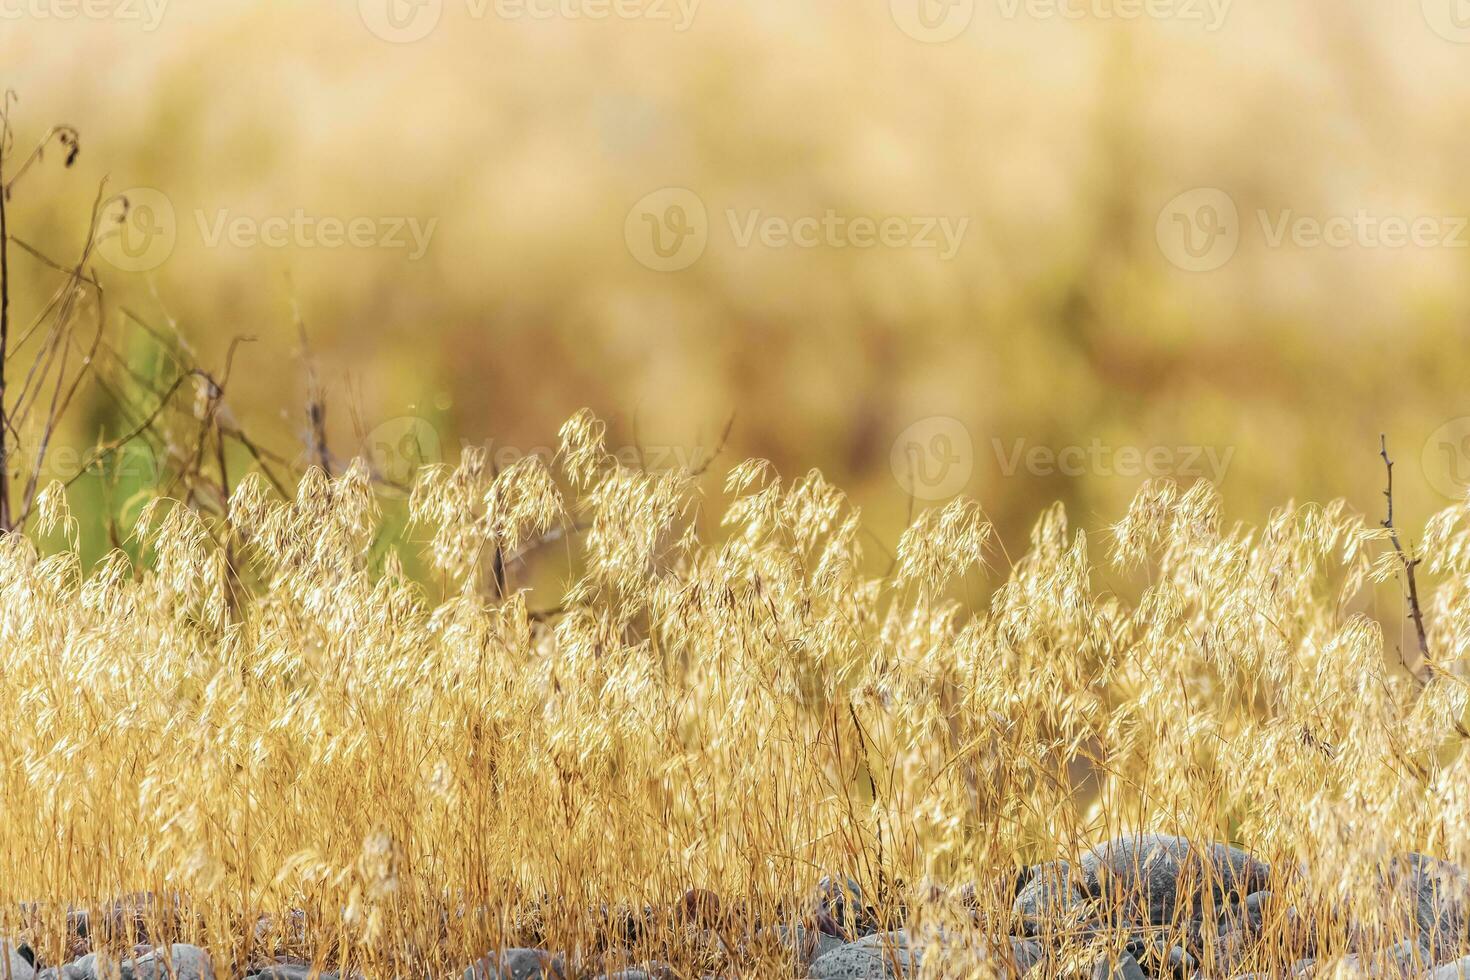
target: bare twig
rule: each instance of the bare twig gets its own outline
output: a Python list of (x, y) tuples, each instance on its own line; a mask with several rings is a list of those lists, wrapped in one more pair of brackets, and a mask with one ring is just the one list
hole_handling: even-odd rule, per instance
[(515, 564), (521, 562), (530, 554), (544, 547), (568, 537), (573, 534), (585, 531), (590, 528), (591, 524), (575, 522), (567, 526), (554, 527), (536, 538), (522, 545), (506, 557), (506, 564)]
[(277, 455), (259, 446), (240, 429), (228, 426), (220, 425), (220, 433), (237, 441), (248, 451), (259, 466), (263, 474), (282, 499), (289, 500), (291, 496), (281, 481), (272, 471), (267, 460), (271, 458), (286, 465)]
[[(53, 127), (45, 134), (8, 182), (0, 179), (0, 187), (7, 197), (15, 183), (37, 162), (44, 156), (44, 151), (54, 138), (67, 152), (65, 166), (70, 167), (74, 162), (80, 150), (79, 143), (79, 133), (73, 126), (62, 124)], [(6, 104), (15, 97), (13, 91), (6, 91)], [(8, 117), (8, 104), (6, 113)]]
[[(20, 449), (17, 417), (32, 380), (28, 376), (13, 414), (8, 401), (6, 363), (12, 354), (10, 331), (10, 277), (9, 252), (12, 239), (8, 222), (8, 205), (15, 183), (42, 157), (47, 146), (55, 139), (66, 150), (65, 167), (72, 166), (80, 150), (78, 132), (71, 126), (62, 125), (51, 128), (7, 181), (3, 166), (13, 144), (10, 112), (16, 93), (7, 89), (0, 98), (0, 531), (10, 531), (23, 522), (34, 501), (38, 476), (57, 423), (71, 401), (81, 377), (87, 373), (97, 346), (96, 341), (84, 359), (80, 373), (69, 389), (65, 385), (67, 358), (72, 346), (67, 324), (81, 287), (78, 282), (84, 280), (96, 285), (83, 271), (93, 244), (96, 222), (96, 205), (88, 240), (71, 280), (61, 289), (34, 326), (50, 314), (59, 299), (60, 305), (47, 347), (31, 369), (41, 364), (41, 382), (51, 363), (59, 358), (59, 366), (51, 396), (49, 412), (26, 491), (21, 520), (14, 520), (11, 507), (11, 435), (15, 433), (17, 453)], [(98, 341), (102, 333), (99, 319)]]
[[(1380, 435), (1380, 454), (1386, 466), (1387, 484), (1384, 493), (1386, 500), (1386, 518), (1380, 523), (1389, 532), (1390, 540), (1404, 568), (1410, 616), (1414, 622), (1421, 656), (1427, 666), (1432, 670), (1432, 662), (1429, 655), (1429, 646), (1418, 593), (1415, 571), (1422, 559), (1411, 557), (1402, 546), (1394, 521), (1393, 482), (1393, 464), (1386, 447), (1386, 435)], [(1409, 673), (1422, 683), (1424, 678), (1411, 668)]]
[(689, 472), (692, 477), (699, 477), (703, 475), (723, 452), (726, 446), (734, 424), (736, 416), (733, 412), (727, 420), (719, 440), (706, 459)]
[(69, 486), (84, 476), (90, 469), (150, 430), (166, 408), (173, 395), (195, 374), (192, 370), (179, 375), (167, 389), (155, 408), (136, 426), (122, 436), (94, 449), (77, 471), (63, 486)]
[(85, 268), (95, 245), (95, 235), (105, 187), (105, 181), (94, 202), (86, 243), (68, 282), (68, 294), (57, 314), (58, 331), (52, 355), (56, 349), (60, 349), (60, 358), (49, 407), (28, 478), (17, 524), (23, 527), (33, 509), (39, 488), (39, 481), (50, 445), (60, 423), (84, 379), (92, 369), (95, 357), (102, 340), (106, 317), (102, 289), (96, 285), (96, 327), (91, 346), (85, 352), (79, 369), (68, 388), (65, 384), (67, 372), (67, 357), (72, 346), (70, 326), (76, 304), (85, 291), (88, 279)]
[(307, 410), (312, 439), (312, 449), (317, 463), (328, 476), (332, 475), (331, 463), (326, 431), (326, 406), (324, 394), (316, 368), (315, 358), (310, 346), (306, 326), (297, 302), (293, 299), (292, 305), (302, 349), (302, 355), (306, 363), (308, 379), (308, 399)]
[(0, 532), (10, 530), (9, 498), (8, 417), (6, 411), (6, 393), (5, 364), (8, 355), (9, 335), (9, 295), (10, 277), (8, 260), (10, 239), (7, 220), (9, 189), (4, 179), (3, 164), (11, 142), (9, 111), (13, 93), (7, 89), (0, 104)]

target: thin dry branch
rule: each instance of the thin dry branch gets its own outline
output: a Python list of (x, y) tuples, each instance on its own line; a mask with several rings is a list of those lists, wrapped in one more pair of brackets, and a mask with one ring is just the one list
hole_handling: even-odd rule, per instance
[[(83, 381), (92, 369), (97, 351), (102, 340), (106, 317), (103, 292), (84, 271), (95, 245), (95, 232), (103, 199), (105, 181), (94, 202), (87, 240), (77, 264), (70, 273), (69, 294), (58, 314), (60, 359), (45, 422), (28, 478), (18, 523), (23, 526), (33, 509), (39, 488), (39, 480), (51, 442), (65, 414)], [(72, 345), (70, 326), (76, 302), (86, 289), (89, 280), (96, 290), (96, 327), (91, 345), (83, 357), (80, 369), (66, 387), (67, 361)]]
[(10, 277), (8, 257), (10, 239), (7, 216), (9, 190), (4, 178), (4, 161), (11, 141), (9, 109), (13, 93), (7, 90), (0, 105), (0, 533), (11, 529), (9, 509), (9, 460), (7, 451), (9, 423), (6, 407), (6, 377), (5, 366), (8, 355), (9, 335), (9, 293)]
[(690, 476), (697, 478), (705, 474), (711, 466), (722, 454), (726, 447), (737, 416), (733, 412), (728, 418), (716, 445), (707, 458), (690, 471)]
[[(76, 391), (81, 376), (86, 373), (96, 349), (95, 341), (77, 378), (69, 388), (64, 388), (67, 359), (71, 346), (67, 326), (79, 287), (78, 279), (98, 285), (82, 271), (94, 243), (98, 204), (94, 204), (92, 224), (83, 254), (69, 282), (41, 315), (48, 316), (59, 299), (61, 306), (51, 336), (54, 342), (38, 359), (44, 375), (60, 350), (60, 365), (53, 389), (49, 412), (27, 487), (20, 521), (13, 520), (10, 496), (11, 461), (10, 436), (17, 431), (15, 416), (8, 403), (6, 365), (13, 352), (10, 343), (10, 279), (9, 250), (11, 239), (7, 209), (15, 184), (38, 162), (54, 139), (66, 150), (64, 165), (70, 169), (81, 150), (77, 129), (63, 124), (50, 129), (7, 181), (3, 165), (13, 144), (10, 110), (17, 97), (8, 88), (0, 99), (0, 531), (8, 531), (23, 523), (33, 504), (39, 473), (56, 427)], [(29, 377), (19, 400), (24, 400), (30, 381)], [(40, 256), (29, 245), (23, 248)]]
[(308, 376), (307, 414), (311, 432), (312, 450), (316, 462), (328, 476), (333, 475), (326, 431), (326, 401), (316, 367), (315, 358), (310, 346), (306, 326), (297, 303), (293, 299), (292, 306)]
[[(1380, 454), (1386, 467), (1386, 487), (1384, 494), (1386, 501), (1386, 518), (1380, 523), (1389, 533), (1390, 540), (1404, 568), (1409, 614), (1415, 627), (1421, 657), (1429, 671), (1433, 669), (1420, 601), (1415, 572), (1422, 559), (1409, 555), (1402, 545), (1394, 520), (1393, 475), (1393, 464), (1386, 447), (1386, 435), (1380, 434)], [(1425, 678), (1409, 667), (1409, 673), (1422, 683)]]
[(179, 376), (170, 384), (154, 409), (138, 424), (122, 436), (94, 449), (91, 455), (71, 478), (63, 483), (63, 487), (68, 487), (77, 481), (92, 468), (150, 430), (160, 417), (175, 393), (194, 375), (194, 371), (187, 371)]

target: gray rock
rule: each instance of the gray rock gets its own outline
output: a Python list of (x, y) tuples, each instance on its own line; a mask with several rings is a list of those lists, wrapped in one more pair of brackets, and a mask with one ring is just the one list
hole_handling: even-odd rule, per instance
[(178, 980), (214, 980), (215, 975), (208, 954), (200, 947), (183, 943), (164, 948), (154, 949), (143, 955), (121, 961), (115, 961), (95, 953), (90, 953), (62, 967), (59, 972), (59, 980)]
[(1421, 945), (1413, 941), (1403, 941), (1386, 950), (1379, 959), (1380, 965), (1379, 972), (1389, 975), (1400, 974), (1404, 976), (1419, 976), (1432, 964), (1426, 951)]
[(1470, 980), (1470, 955), (1454, 962), (1441, 965), (1425, 976), (1425, 980)]
[(175, 943), (165, 949), (157, 948), (138, 958), (135, 962), (132, 980), (215, 980), (209, 953), (199, 947), (191, 944)]
[(1201, 942), (1197, 955), (1199, 961), (1210, 966), (1211, 974), (1230, 975), (1235, 973), (1248, 951), (1251, 940), (1241, 928), (1232, 928), (1214, 937), (1210, 937)]
[(1017, 972), (1022, 975), (1027, 974), (1041, 965), (1046, 957), (1046, 951), (1040, 943), (1021, 938), (1011, 937), (1012, 956)]
[(1249, 931), (1259, 931), (1263, 923), (1266, 909), (1272, 898), (1272, 893), (1268, 889), (1250, 893), (1243, 904), (1246, 912), (1246, 926)]
[(94, 909), (71, 909), (71, 929), (97, 943), (149, 943), (162, 944), (170, 937), (176, 936), (189, 921), (196, 919), (186, 898), (177, 892), (140, 892), (125, 895)]
[(1196, 969), (1196, 960), (1186, 949), (1177, 945), (1167, 945), (1164, 941), (1154, 945), (1149, 962), (1153, 968), (1151, 972), (1156, 976), (1183, 978), (1191, 977)]
[(566, 972), (562, 958), (540, 949), (513, 948), (500, 951), (492, 951), (483, 958), (467, 968), (463, 975), (463, 980), (565, 980)]
[(788, 925), (778, 925), (773, 928), (761, 930), (759, 935), (773, 937), (778, 944), (789, 950), (800, 966), (805, 967), (827, 953), (844, 945), (846, 941), (818, 930), (809, 929), (800, 924)]
[(808, 973), (810, 980), (864, 980), (910, 976), (920, 973), (926, 957), (937, 956), (943, 961), (929, 963), (941, 975), (969, 976), (983, 964), (987, 973), (1003, 978), (1009, 975), (1012, 962), (1018, 974), (1024, 974), (1043, 959), (1044, 951), (1038, 943), (1011, 937), (1008, 959), (991, 948), (949, 941), (943, 934), (926, 941), (912, 941), (906, 929), (870, 935), (825, 954), (812, 963)]
[(1382, 875), (1385, 886), (1384, 907), (1380, 911), (1391, 933), (1389, 941), (1409, 939), (1416, 942), (1430, 962), (1448, 960), (1470, 951), (1470, 924), (1467, 920), (1467, 911), (1470, 907), (1470, 883), (1465, 872), (1454, 864), (1421, 854), (1411, 853), (1399, 856), (1385, 864)]
[(1238, 929), (1251, 936), (1258, 935), (1264, 922), (1266, 906), (1271, 901), (1271, 891), (1258, 891), (1247, 896), (1243, 902), (1227, 902), (1226, 908), (1221, 912), (1219, 919), (1219, 928), (1221, 932)]
[(879, 929), (875, 913), (866, 903), (859, 884), (849, 876), (839, 880), (829, 875), (822, 878), (818, 884), (816, 917), (819, 930), (850, 940), (877, 933)]
[(1009, 942), (1009, 958), (991, 946), (980, 944), (963, 944), (947, 945), (928, 955), (924, 965), (924, 977), (995, 977), (999, 980), (1026, 975), (1034, 971), (1039, 975), (1044, 975), (1045, 951), (1039, 943), (1012, 937)]
[(340, 980), (339, 974), (334, 972), (312, 973), (313, 968), (309, 964), (297, 963), (287, 963), (270, 966), (249, 975), (245, 980)]
[(647, 962), (643, 967), (628, 966), (610, 969), (598, 976), (595, 980), (677, 980), (677, 974), (665, 964), (656, 960)]
[(1022, 886), (1013, 903), (1013, 911), (1021, 920), (1028, 932), (1034, 934), (1048, 925), (1059, 926), (1074, 921), (1085, 907), (1086, 899), (1079, 875), (1075, 874), (1068, 862), (1060, 860), (1036, 868), (1026, 883)]
[(1361, 956), (1354, 954), (1342, 958), (1337, 964), (1330, 976), (1337, 980), (1369, 980), (1375, 976), (1370, 964)]
[(654, 959), (641, 967), (627, 967), (601, 974), (600, 980), (678, 980), (680, 976), (667, 965)]
[[(813, 980), (873, 980), (901, 976), (917, 971), (922, 962), (922, 952), (910, 949), (906, 945), (885, 947), (881, 944), (860, 941), (843, 945), (817, 958), (810, 966), (807, 976)], [(870, 940), (876, 938), (871, 934), (863, 939)]]
[(99, 980), (116, 976), (126, 980), (133, 980), (136, 960), (129, 960), (118, 962), (95, 953), (89, 953), (63, 966), (60, 971), (60, 980)]
[(1317, 926), (1294, 906), (1289, 905), (1273, 913), (1277, 920), (1279, 934), (1280, 952), (1291, 954), (1294, 960), (1316, 961), (1317, 953)]
[(97, 954), (89, 953), (60, 967), (58, 973), (60, 980), (89, 980), (96, 977), (96, 964)]
[(1108, 957), (1100, 958), (1095, 965), (1092, 975), (1092, 980), (1147, 980), (1147, 976), (1132, 955), (1124, 953), (1115, 963)]
[(1141, 832), (1099, 844), (1082, 857), (1083, 885), (1089, 894), (1102, 899), (1111, 912), (1128, 920), (1164, 924), (1174, 920), (1177, 909), (1182, 906), (1186, 918), (1197, 918), (1204, 896), (1209, 893), (1219, 907), (1230, 894), (1240, 900), (1269, 886), (1269, 867), (1240, 849), (1213, 842), (1194, 842), (1182, 837)]
[(1405, 980), (1422, 977), (1426, 968), (1423, 953), (1414, 943), (1406, 942), (1387, 949), (1365, 954), (1355, 954), (1342, 958), (1335, 976), (1371, 978), (1375, 980)]
[(36, 975), (34, 954), (26, 944), (15, 945), (8, 940), (0, 940), (0, 949), (8, 963), (8, 976), (13, 980), (34, 980)]

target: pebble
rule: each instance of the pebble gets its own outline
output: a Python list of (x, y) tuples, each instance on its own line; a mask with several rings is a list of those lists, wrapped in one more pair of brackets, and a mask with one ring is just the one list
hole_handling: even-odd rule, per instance
[[(926, 957), (939, 956), (943, 961), (940, 972), (944, 975), (992, 974), (1000, 978), (1008, 976), (1008, 965), (993, 950), (971, 945), (947, 945), (941, 936), (937, 942), (912, 943), (906, 929), (870, 935), (826, 953), (811, 964), (807, 976), (812, 980), (871, 980), (909, 976), (920, 972)], [(1044, 953), (1040, 944), (1028, 940), (1011, 938), (1010, 960), (1021, 975), (1041, 961)]]
[(566, 980), (566, 973), (562, 958), (538, 949), (512, 948), (497, 952), (492, 951), (464, 971), (463, 980)]
[(209, 955), (205, 950), (195, 945), (176, 943), (168, 947), (166, 952), (162, 949), (155, 949), (135, 960), (134, 980), (214, 980), (214, 973)]
[(1147, 980), (1147, 976), (1132, 955), (1124, 953), (1115, 963), (1107, 957), (1100, 958), (1095, 965), (1091, 980)]
[(1238, 929), (1252, 936), (1259, 934), (1264, 921), (1266, 905), (1270, 902), (1272, 893), (1268, 891), (1259, 891), (1248, 895), (1244, 901), (1239, 903), (1227, 902), (1226, 908), (1221, 912), (1218, 923), (1220, 932)]
[(603, 971), (594, 980), (677, 980), (678, 974), (665, 964), (655, 960), (647, 962), (640, 966), (608, 966), (604, 963)]
[(289, 963), (270, 966), (247, 976), (245, 980), (339, 980), (339, 974), (334, 972), (325, 972), (313, 974), (311, 965), (299, 963)]
[(1148, 967), (1147, 972), (1155, 976), (1186, 978), (1192, 976), (1196, 968), (1196, 960), (1184, 947), (1172, 944), (1162, 937), (1139, 937), (1129, 943), (1126, 950), (1141, 965)]

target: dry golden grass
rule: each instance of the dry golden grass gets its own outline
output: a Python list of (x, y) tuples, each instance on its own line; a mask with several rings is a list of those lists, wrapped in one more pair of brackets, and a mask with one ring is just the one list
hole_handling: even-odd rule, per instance
[[(626, 931), (618, 907), (653, 909), (635, 953), (668, 961), (683, 974), (792, 975), (750, 935), (754, 925), (800, 916), (794, 904), (824, 872), (854, 876), (882, 918), (1007, 933), (1015, 865), (1065, 856), (1135, 827), (1238, 842), (1280, 869), (1307, 866), (1295, 884), (1299, 909), (1347, 910), (1367, 929), (1384, 916), (1375, 875), (1390, 854), (1414, 850), (1470, 861), (1465, 658), (1470, 649), (1470, 505), (1436, 514), (1418, 539), (1434, 662), (1410, 677), (1365, 609), (1371, 585), (1401, 571), (1380, 527), (1340, 504), (1285, 506), (1259, 528), (1222, 526), (1212, 488), (1150, 484), (1100, 544), (1048, 509), (1013, 564), (994, 548), (981, 507), (963, 499), (917, 516), (885, 578), (864, 577), (860, 514), (817, 472), (789, 482), (759, 461), (736, 466), (727, 478), (723, 533), (708, 541), (693, 530), (702, 499), (689, 473), (647, 474), (605, 456), (599, 422), (584, 413), (565, 425), (556, 459), (530, 458), (496, 475), (479, 454), (422, 475), (410, 503), (439, 580), (424, 585), (366, 559), (380, 523), (373, 487), (360, 464), (334, 480), (312, 470), (287, 501), (253, 475), (235, 490), (226, 523), (161, 500), (136, 523), (147, 559), (135, 567), (118, 551), (84, 574), (72, 546), (46, 556), (21, 535), (0, 539), (0, 787), (0, 901), (40, 903), (24, 923), (52, 963), (63, 955), (66, 910), (134, 892), (183, 895), (193, 912), (177, 929), (237, 967), (281, 950), (374, 975), (455, 975), (490, 947), (543, 943), (586, 969)], [(562, 528), (577, 578), (545, 609), (497, 570)], [(1298, 954), (1283, 914), (1245, 965), (1278, 973)], [(1143, 570), (1149, 582), (1136, 603), (1108, 591), (1102, 552), (1111, 568)], [(65, 497), (42, 497), (43, 532), (71, 533)], [(984, 574), (990, 601), (975, 608), (951, 598), (960, 579)], [(720, 911), (678, 905), (693, 885), (719, 893)], [(1346, 935), (1323, 925), (1322, 955), (1348, 949)], [(974, 918), (953, 894), (974, 881)]]

